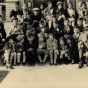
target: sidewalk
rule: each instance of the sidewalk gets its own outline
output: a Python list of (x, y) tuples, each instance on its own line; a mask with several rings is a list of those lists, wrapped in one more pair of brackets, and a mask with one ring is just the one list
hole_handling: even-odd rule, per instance
[[(37, 65), (35, 67), (31, 67), (25, 66), (26, 67), (21, 66), (19, 67), (15, 67), (15, 69), (10, 71), (10, 73), (8, 75), (3, 81), (0, 86), (0, 88), (88, 88), (88, 67), (85, 66), (83, 69), (78, 69), (78, 65), (67, 65), (55, 66), (57, 67), (53, 66), (48, 66), (50, 65), (42, 66), (41, 67)], [(1, 69), (2, 67), (0, 67), (0, 71)], [(4, 66), (3, 68), (6, 69)]]

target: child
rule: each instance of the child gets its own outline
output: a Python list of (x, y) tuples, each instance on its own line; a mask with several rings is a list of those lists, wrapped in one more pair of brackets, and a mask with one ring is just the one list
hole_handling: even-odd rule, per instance
[(39, 23), (39, 27), (37, 29), (38, 36), (40, 36), (42, 34), (43, 35), (45, 40), (48, 38), (49, 29), (46, 27), (43, 20), (42, 19)]
[[(18, 25), (18, 20), (19, 19), (15, 18), (13, 20), (13, 25), (11, 26), (10, 35), (13, 39), (14, 42), (19, 43), (23, 43), (24, 39), (24, 34), (22, 29), (20, 25)], [(20, 65), (20, 62), (19, 64), (20, 60), (20, 55), (17, 51), (17, 55), (18, 65)]]
[(18, 24), (21, 25), (23, 23), (23, 19), (21, 14), (19, 12), (17, 15), (18, 20)]
[(80, 34), (79, 39), (78, 45), (79, 55), (79, 60), (80, 60), (79, 64), (79, 68), (82, 68), (84, 63), (85, 58), (83, 57), (86, 57), (86, 63), (87, 61), (87, 51), (88, 41), (87, 43), (88, 39), (87, 41), (88, 33), (88, 27), (84, 29), (86, 30)]
[(83, 26), (83, 19), (81, 18), (80, 17), (77, 21), (77, 26), (80, 28), (80, 32), (83, 32), (84, 27)]
[(14, 9), (10, 12), (10, 16), (11, 20), (12, 21), (15, 16), (16, 18), (18, 13), (20, 13), (22, 16), (22, 12), (19, 8), (19, 2), (16, 2), (14, 5)]
[(64, 24), (63, 31), (64, 37), (71, 37), (73, 34), (73, 27), (69, 25), (69, 21), (66, 19), (65, 21), (64, 19)]
[(67, 46), (65, 41), (63, 37), (62, 37), (59, 39), (60, 41), (59, 49), (60, 53), (60, 64), (62, 64), (62, 60), (64, 60), (64, 63), (68, 64), (69, 55), (69, 51), (68, 46)]
[(48, 5), (47, 8), (44, 9), (44, 16), (46, 19), (48, 26), (49, 30), (50, 29), (52, 28), (53, 20), (53, 16), (54, 8), (52, 6), (52, 2), (50, 1), (48, 1)]
[(31, 34), (29, 34), (27, 38), (27, 41), (25, 45), (26, 51), (26, 56), (28, 63), (28, 65), (33, 66), (35, 66), (35, 54), (37, 45), (35, 41), (34, 40), (34, 36)]
[[(45, 65), (45, 62), (48, 56), (47, 45), (45, 41), (44, 43), (44, 38), (41, 34), (41, 36), (39, 36), (38, 41), (38, 47), (37, 51), (38, 57), (40, 64), (38, 65), (42, 66), (40, 65)], [(43, 54), (44, 58), (42, 60), (42, 56)]]
[(63, 4), (61, 1), (58, 1), (57, 4), (57, 9), (55, 9), (56, 19), (57, 19), (59, 24), (62, 26), (63, 26), (63, 24), (65, 17), (64, 13)]
[(53, 63), (56, 67), (57, 63), (57, 58), (59, 54), (58, 47), (58, 42), (54, 37), (52, 33), (49, 34), (49, 39), (47, 41), (47, 48), (49, 52), (50, 60), (50, 65), (53, 65)]
[(65, 15), (68, 20), (69, 20), (70, 24), (70, 25), (74, 27), (75, 25), (75, 19), (79, 18), (78, 17), (78, 15), (75, 9), (73, 9), (73, 5), (70, 1), (68, 4), (68, 7), (65, 11)]
[(54, 24), (55, 25), (53, 30), (52, 31), (53, 34), (56, 40), (57, 40), (64, 35), (63, 34), (63, 33), (60, 26), (59, 25), (57, 21), (55, 21)]
[(4, 28), (4, 24), (2, 22), (2, 16), (0, 14), (0, 42), (5, 41), (6, 37), (6, 33)]

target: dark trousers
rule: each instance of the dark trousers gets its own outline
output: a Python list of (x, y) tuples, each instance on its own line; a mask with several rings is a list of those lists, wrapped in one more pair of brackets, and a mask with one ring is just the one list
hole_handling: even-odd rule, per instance
[(30, 64), (35, 64), (35, 52), (33, 51), (27, 51), (26, 54), (27, 63)]

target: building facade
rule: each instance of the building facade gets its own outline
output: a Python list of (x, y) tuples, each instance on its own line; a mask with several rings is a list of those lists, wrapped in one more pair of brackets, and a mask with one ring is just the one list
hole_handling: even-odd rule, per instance
[[(13, 8), (15, 2), (18, 1), (22, 4), (19, 4), (21, 5), (26, 2), (28, 1), (32, 1), (33, 5), (33, 6), (37, 6), (38, 4), (42, 2), (46, 4), (48, 3), (46, 2), (50, 0), (48, 0), (0, 0), (0, 14), (3, 16), (3, 20), (10, 21), (10, 17), (9, 16), (10, 12)], [(72, 2), (75, 9), (78, 10), (79, 6), (79, 3), (83, 1), (85, 1), (83, 0), (61, 0), (62, 1), (63, 1), (63, 5), (65, 9), (66, 7), (68, 2)], [(53, 3), (55, 5), (57, 1), (59, 1), (59, 0), (55, 0), (51, 0)], [(87, 2), (88, 5), (88, 0), (85, 0), (86, 2)], [(21, 7), (22, 6), (20, 6), (20, 7)]]

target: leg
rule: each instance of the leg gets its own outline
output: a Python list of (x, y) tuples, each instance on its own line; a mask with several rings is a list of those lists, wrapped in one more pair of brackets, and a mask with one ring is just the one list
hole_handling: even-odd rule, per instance
[(65, 63), (68, 64), (68, 53), (66, 51), (65, 56)]
[(58, 54), (58, 50), (54, 50), (54, 64), (57, 65), (57, 60)]
[(16, 52), (13, 53), (14, 57), (13, 55), (14, 59), (14, 65), (16, 65)]
[(19, 51), (17, 54), (17, 62), (19, 66), (20, 64), (21, 53)]
[(48, 56), (48, 51), (47, 50), (43, 50), (44, 55), (43, 64), (44, 66), (45, 64), (45, 62)]
[(14, 56), (14, 53), (11, 52), (10, 55), (10, 63), (12, 63), (12, 60)]
[(50, 63), (52, 66), (53, 62), (53, 50), (51, 50), (49, 51), (50, 57)]
[(38, 49), (37, 51), (38, 57), (40, 64), (42, 64), (42, 60), (41, 56), (43, 51), (41, 50), (43, 49)]
[(23, 54), (23, 65), (25, 65), (26, 61), (26, 56), (25, 51), (21, 54)]

